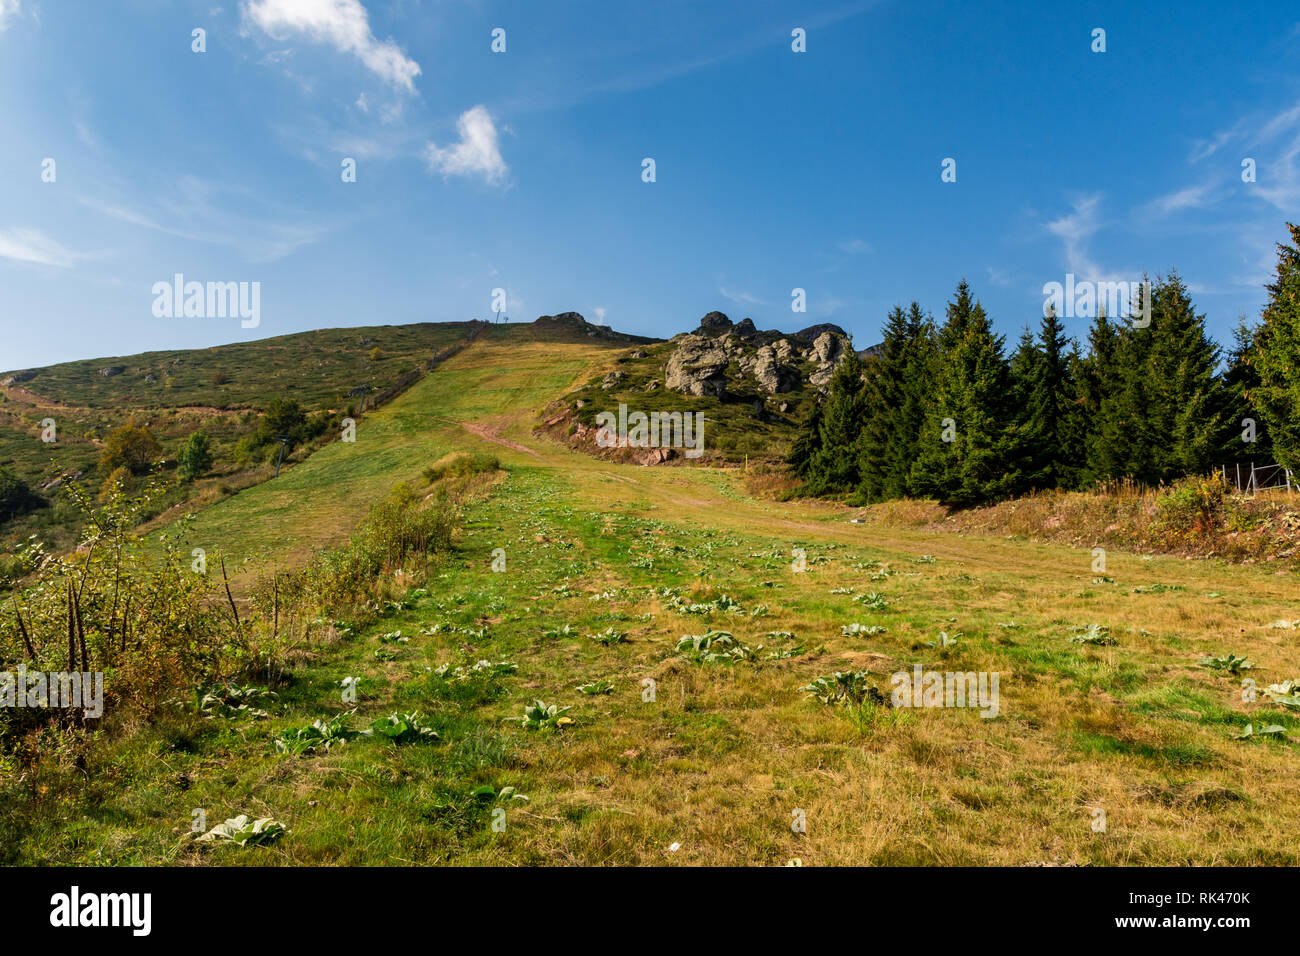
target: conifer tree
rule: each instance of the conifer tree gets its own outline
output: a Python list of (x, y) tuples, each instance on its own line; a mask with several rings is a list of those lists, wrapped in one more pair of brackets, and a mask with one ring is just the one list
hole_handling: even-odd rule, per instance
[(1242, 316), (1234, 330), (1234, 345), (1228, 353), (1223, 379), (1226, 407), (1224, 428), (1220, 443), (1221, 456), (1225, 465), (1238, 462), (1273, 463), (1274, 457), (1269, 430), (1265, 424), (1258, 391), (1262, 386), (1257, 366), (1258, 350), (1256, 342), (1258, 331), (1250, 328)]
[(955, 505), (971, 505), (1003, 497), (1016, 487), (1019, 480), (1009, 373), (1001, 336), (995, 335), (981, 305), (972, 300), (968, 284), (963, 280), (948, 308), (945, 324), (938, 333), (941, 355), (934, 391), (935, 397), (911, 472), (915, 491)]
[(1033, 489), (1073, 488), (1078, 486), (1084, 462), (1077, 386), (1071, 357), (1075, 349), (1053, 307), (1041, 320), (1038, 340), (1034, 345), (1034, 362), (1029, 370), (1029, 387), (1023, 399), (1027, 426), (1023, 432), (1025, 484)]
[(925, 424), (934, 372), (933, 323), (914, 300), (906, 313), (898, 306), (888, 316), (880, 355), (866, 364), (865, 413), (862, 432), (859, 495), (862, 500), (876, 501), (907, 496), (911, 493), (910, 474)]
[(807, 490), (813, 494), (836, 494), (854, 490), (859, 483), (860, 439), (866, 406), (862, 361), (850, 346), (835, 369), (829, 384), (829, 395), (822, 410), (818, 446), (811, 456), (807, 470)]
[(805, 480), (808, 479), (812, 461), (821, 444), (821, 436), (820, 432), (823, 413), (823, 402), (816, 401), (808, 418), (796, 437), (786, 460), (796, 475)]
[(1217, 372), (1221, 351), (1205, 330), (1205, 316), (1196, 312), (1185, 285), (1176, 271), (1154, 285), (1151, 295), (1151, 326), (1147, 329), (1132, 328), (1131, 333), (1149, 340), (1138, 371), (1147, 384), (1140, 439), (1147, 444), (1135, 456), (1134, 475), (1154, 483), (1209, 471), (1215, 462), (1225, 418), (1224, 396)]
[(1291, 470), (1300, 469), (1300, 226), (1287, 223), (1292, 245), (1279, 243), (1275, 279), (1268, 286), (1269, 300), (1264, 310), (1257, 340), (1256, 364), (1260, 381), (1258, 400), (1272, 440), (1273, 453), (1280, 464)]

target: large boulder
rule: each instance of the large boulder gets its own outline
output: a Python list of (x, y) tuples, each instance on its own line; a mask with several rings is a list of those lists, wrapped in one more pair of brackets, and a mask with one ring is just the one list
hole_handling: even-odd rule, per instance
[(778, 361), (775, 350), (768, 345), (758, 349), (752, 368), (752, 373), (761, 388), (771, 394), (793, 391), (800, 386), (802, 379), (798, 370)]
[(824, 331), (815, 339), (809, 353), (809, 359), (817, 363), (817, 368), (810, 373), (808, 380), (811, 385), (822, 388), (828, 385), (833, 375), (835, 367), (845, 358), (848, 350), (848, 342), (845, 336), (829, 331)]
[(703, 317), (695, 334), (700, 335), (718, 336), (726, 333), (732, 329), (733, 324), (726, 314), (716, 311), (712, 311)]
[(683, 337), (666, 363), (664, 383), (667, 388), (680, 393), (698, 397), (707, 396), (723, 397), (726, 393), (727, 380), (725, 373), (729, 359), (727, 351), (715, 341), (707, 337), (695, 334), (690, 334)]

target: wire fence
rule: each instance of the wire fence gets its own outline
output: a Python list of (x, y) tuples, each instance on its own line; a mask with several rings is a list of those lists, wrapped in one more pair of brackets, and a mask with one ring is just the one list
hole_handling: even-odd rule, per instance
[(1247, 494), (1252, 494), (1271, 489), (1285, 489), (1288, 493), (1300, 489), (1292, 472), (1279, 464), (1256, 465), (1252, 462), (1247, 464), (1237, 463), (1220, 465), (1220, 473), (1225, 483)]

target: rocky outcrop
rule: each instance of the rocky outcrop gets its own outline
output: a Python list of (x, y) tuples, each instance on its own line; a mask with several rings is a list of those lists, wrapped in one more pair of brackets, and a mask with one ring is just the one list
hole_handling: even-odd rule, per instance
[(704, 316), (694, 334), (709, 336), (720, 336), (732, 330), (733, 324), (729, 317), (719, 311), (712, 311)]
[(725, 373), (729, 360), (728, 351), (717, 342), (705, 336), (692, 333), (683, 337), (665, 366), (665, 386), (672, 390), (698, 397), (709, 396), (722, 397), (726, 394), (727, 382)]
[(793, 391), (802, 384), (802, 377), (797, 368), (779, 361), (775, 349), (770, 346), (764, 346), (758, 350), (752, 366), (752, 373), (761, 388), (770, 394)]
[(835, 367), (843, 360), (848, 350), (848, 339), (843, 334), (828, 330), (823, 332), (814, 340), (810, 353), (809, 358), (817, 363), (817, 367), (809, 376), (808, 380), (811, 385), (822, 388), (828, 385), (833, 375)]
[(791, 338), (812, 342), (827, 332), (844, 339), (848, 338), (847, 334), (840, 326), (830, 323), (821, 323), (803, 329), (790, 335)]

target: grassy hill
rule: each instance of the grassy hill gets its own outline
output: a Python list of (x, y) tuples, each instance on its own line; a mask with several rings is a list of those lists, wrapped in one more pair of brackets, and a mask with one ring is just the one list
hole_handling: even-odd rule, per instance
[[(266, 720), (181, 714), (77, 757), (63, 749), (0, 779), (4, 862), (127, 864), (785, 864), (1299, 864), (1300, 807), (1292, 798), (1299, 717), (1265, 697), (1243, 701), (1243, 674), (1263, 686), (1293, 678), (1296, 577), (1275, 568), (1111, 551), (1104, 575), (1094, 571), (1089, 542), (1070, 545), (849, 520), (862, 513), (819, 502), (778, 503), (749, 496), (740, 468), (645, 468), (587, 457), (535, 432), (536, 410), (616, 362), (624, 346), (526, 327), (495, 328), (361, 423), (355, 445), (331, 444), (283, 475), (203, 510), (191, 533), (197, 543), (288, 567), (344, 537), (386, 489), (453, 451), (492, 451), (506, 468), (499, 482), (471, 504), (457, 546), (405, 597), (291, 649)], [(859, 671), (889, 698), (891, 673), (913, 669), (1000, 674), (998, 717), (967, 709), (826, 705), (800, 689), (831, 673)], [(440, 737), (406, 746), (368, 737), (307, 757), (278, 753), (272, 741), (284, 731), (337, 717), (359, 727), (390, 712), (419, 711)], [(269, 847), (201, 846), (187, 838), (196, 807), (213, 823), (241, 813), (280, 820), (290, 832)], [(709, 661), (678, 642), (721, 630), (751, 651)], [(533, 700), (568, 708), (569, 727), (529, 730), (518, 720)], [(1241, 674), (1200, 663), (1232, 652), (1255, 665)], [(1281, 726), (1285, 734), (1236, 740), (1246, 724)], [(356, 704), (339, 699), (344, 677), (358, 678)], [(472, 671), (480, 659), (509, 667)]]
[[(212, 439), (215, 460), (209, 480), (193, 488), (175, 489), (165, 502), (172, 506), (191, 496), (205, 503), (267, 478), (273, 471), (273, 460), (261, 452), (251, 457), (239, 449), (239, 440), (254, 431), (261, 412), (275, 399), (294, 399), (306, 412), (339, 419), (419, 375), (433, 356), (470, 336), (473, 323), (427, 323), (313, 331), (203, 349), (160, 352), (81, 361), (0, 374), (0, 463), (35, 488), (47, 487), (60, 473), (78, 475), (93, 491), (106, 476), (96, 468), (105, 439), (115, 429), (128, 424), (147, 427), (170, 457), (183, 439), (200, 428)], [(71, 536), (73, 516), (50, 495), (57, 506), (30, 514), (0, 527), (0, 542), (12, 542), (36, 531), (63, 545)], [(42, 420), (55, 420), (58, 442), (50, 445), (39, 440)]]

